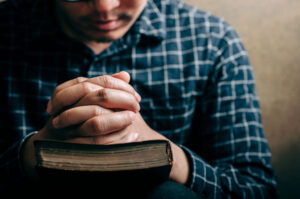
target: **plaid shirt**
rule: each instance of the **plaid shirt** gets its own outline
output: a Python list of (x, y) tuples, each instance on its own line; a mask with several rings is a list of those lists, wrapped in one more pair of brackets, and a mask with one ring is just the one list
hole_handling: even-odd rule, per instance
[(115, 73), (122, 70), (128, 71), (131, 75), (131, 85), (142, 95), (141, 113), (148, 125), (182, 147), (189, 157), (191, 170), (187, 186), (194, 190), (198, 195), (207, 198), (229, 198), (239, 196), (245, 198), (269, 198), (275, 193), (276, 182), (271, 165), (271, 155), (261, 121), (261, 115), (252, 68), (249, 62), (248, 55), (240, 39), (233, 28), (221, 19), (176, 0), (149, 0), (145, 9), (130, 31), (122, 38), (115, 42), (99, 55), (94, 54), (91, 50), (82, 44), (74, 41), (64, 35), (55, 22), (49, 1), (39, 0), (11, 0), (0, 4), (0, 64), (1, 68), (0, 83), (1, 98), (0, 109), (0, 183), (2, 187), (10, 182), (19, 182), (23, 180), (24, 174), (20, 161), (20, 151), (25, 139), (43, 127), (49, 118), (45, 111), (46, 105), (56, 86), (65, 81), (81, 76), (91, 77)]

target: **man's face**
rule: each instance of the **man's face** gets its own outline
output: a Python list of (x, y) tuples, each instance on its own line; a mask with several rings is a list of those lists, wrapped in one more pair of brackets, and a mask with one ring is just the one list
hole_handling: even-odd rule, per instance
[(70, 36), (83, 41), (112, 42), (122, 37), (130, 28), (136, 20), (143, 10), (146, 4), (147, 0), (88, 0), (77, 2), (65, 2), (62, 0), (56, 0), (56, 12), (57, 18), (64, 31)]

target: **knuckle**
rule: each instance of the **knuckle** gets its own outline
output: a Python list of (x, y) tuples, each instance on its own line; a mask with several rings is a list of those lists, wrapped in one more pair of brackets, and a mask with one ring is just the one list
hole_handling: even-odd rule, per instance
[(67, 110), (63, 112), (59, 117), (61, 123), (65, 123), (69, 121), (70, 119), (71, 117), (72, 119), (72, 114), (70, 110)]
[(88, 92), (92, 91), (91, 84), (87, 82), (82, 82), (81, 84), (83, 92), (86, 93), (90, 93)]
[(62, 91), (62, 90), (59, 85), (58, 87), (56, 87), (51, 97), (53, 99), (57, 98), (57, 97)]
[(98, 106), (94, 106), (92, 115), (95, 117), (96, 116), (102, 115), (104, 112), (102, 108)]
[(131, 95), (135, 96), (135, 90), (132, 86), (128, 84), (128, 91)]
[(131, 124), (133, 119), (132, 120), (133, 116), (129, 111), (126, 111), (125, 117), (124, 120), (126, 124)]
[(105, 122), (102, 122), (100, 118), (99, 117), (95, 117), (92, 121), (91, 126), (92, 124), (93, 133), (91, 134), (96, 135), (103, 134), (105, 132), (106, 126)]
[(106, 88), (111, 86), (112, 83), (111, 78), (110, 76), (106, 75), (105, 75), (101, 77), (103, 86), (104, 87)]
[(63, 94), (61, 90), (60, 92), (58, 92), (56, 96), (53, 101), (54, 101), (54, 103), (59, 105), (63, 107), (67, 106), (68, 105), (68, 101), (66, 100), (64, 100), (66, 99), (62, 97)]
[(92, 116), (95, 116), (93, 117), (100, 115), (101, 115), (101, 111), (99, 107), (98, 106), (94, 106), (94, 108), (92, 110)]
[(86, 80), (88, 78), (81, 77), (77, 77), (76, 79), (75, 77), (75, 82), (78, 83), (80, 83)]
[(109, 93), (107, 89), (103, 88), (104, 89), (99, 90), (98, 95), (101, 99), (102, 102), (108, 102), (109, 100)]
[(95, 115), (93, 115), (94, 117), (110, 113), (114, 112), (113, 111), (102, 107), (97, 105), (95, 106), (93, 112), (94, 110), (93, 114)]
[(140, 110), (140, 106), (138, 102), (136, 101), (134, 96), (130, 95), (128, 97), (129, 100), (128, 101), (130, 102), (129, 106), (131, 110), (135, 111), (139, 111)]

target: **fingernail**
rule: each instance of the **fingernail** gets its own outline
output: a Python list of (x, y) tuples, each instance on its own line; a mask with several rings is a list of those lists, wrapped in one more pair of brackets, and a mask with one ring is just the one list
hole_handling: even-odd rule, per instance
[(52, 123), (55, 128), (59, 128), (59, 119), (60, 118), (56, 117), (52, 120)]
[(141, 96), (136, 92), (135, 91), (135, 96), (139, 103), (141, 100)]
[(129, 115), (132, 121), (134, 121), (136, 117), (136, 113), (129, 111)]
[(51, 101), (52, 100), (49, 100), (47, 106), (46, 112), (51, 115), (52, 111), (52, 105), (50, 104), (52, 104)]
[(137, 108), (136, 106), (134, 112), (136, 113), (140, 111), (141, 108), (139, 103), (137, 103)]

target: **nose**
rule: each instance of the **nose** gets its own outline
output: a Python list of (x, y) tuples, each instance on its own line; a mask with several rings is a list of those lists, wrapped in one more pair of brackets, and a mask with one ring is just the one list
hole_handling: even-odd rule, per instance
[(94, 7), (97, 11), (102, 12), (106, 12), (111, 11), (120, 5), (120, 0), (94, 0), (93, 3), (94, 3)]

